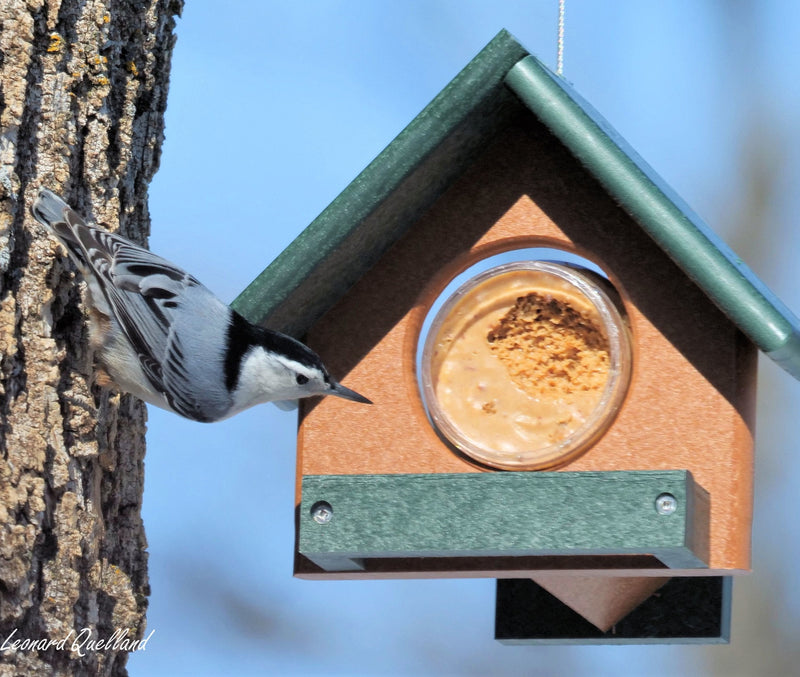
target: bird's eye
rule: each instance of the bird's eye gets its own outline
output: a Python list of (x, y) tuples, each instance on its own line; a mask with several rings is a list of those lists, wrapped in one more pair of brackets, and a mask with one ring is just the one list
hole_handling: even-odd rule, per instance
[(296, 377), (296, 381), (298, 385), (302, 385), (307, 384), (309, 380), (308, 377), (302, 374), (297, 374)]

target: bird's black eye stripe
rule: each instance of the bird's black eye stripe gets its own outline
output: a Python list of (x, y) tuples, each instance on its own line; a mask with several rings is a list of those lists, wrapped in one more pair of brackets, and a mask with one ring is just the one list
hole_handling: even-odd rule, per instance
[(298, 385), (302, 385), (307, 384), (309, 380), (308, 377), (302, 374), (297, 374), (296, 377), (296, 381)]

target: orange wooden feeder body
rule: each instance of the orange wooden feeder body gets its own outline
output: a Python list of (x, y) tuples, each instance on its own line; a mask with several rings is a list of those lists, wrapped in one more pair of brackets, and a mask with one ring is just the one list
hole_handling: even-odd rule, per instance
[[(749, 569), (752, 501), (753, 398), (756, 348), (672, 262), (559, 145), (531, 125), (519, 125), (500, 137), (416, 224), (311, 330), (306, 339), (335, 373), (348, 373), (347, 386), (367, 395), (375, 405), (362, 408), (332, 397), (303, 406), (298, 443), (298, 477), (312, 475), (475, 472), (482, 469), (444, 443), (426, 418), (416, 379), (416, 350), (422, 322), (432, 302), (454, 274), (489, 253), (505, 249), (546, 245), (580, 253), (600, 264), (623, 295), (631, 324), (634, 349), (633, 376), (625, 403), (611, 427), (590, 451), (564, 468), (573, 471), (688, 469), (709, 495), (727, 497), (711, 504), (709, 567), (718, 572)], [(298, 573), (313, 573), (299, 564)]]
[[(297, 501), (299, 530), (295, 575), (311, 578), (470, 577), (533, 579), (591, 621), (598, 635), (563, 635), (595, 640), (671, 577), (725, 577), (749, 570), (753, 488), (753, 435), (756, 358), (759, 346), (795, 371), (797, 338), (794, 318), (766, 295), (763, 306), (790, 325), (782, 336), (766, 338), (749, 329), (761, 320), (729, 309), (723, 287), (692, 273), (704, 269), (703, 259), (682, 255), (678, 245), (691, 249), (690, 235), (705, 239), (710, 261), (723, 260), (728, 272), (708, 271), (710, 277), (734, 273), (762, 294), (753, 277), (671, 200), (610, 132), (584, 111), (583, 104), (503, 31), (234, 304), (250, 318), (303, 337), (337, 377), (375, 403), (369, 407), (334, 398), (301, 402), (298, 442)], [(498, 547), (471, 545), (458, 552), (432, 544), (399, 551), (390, 534), (383, 539), (385, 550), (347, 551), (332, 558), (303, 556), (305, 525), (310, 518), (303, 488), (329, 477), (357, 496), (366, 519), (344, 534), (397, 513), (407, 522), (416, 522), (410, 500), (420, 488), (394, 498), (390, 488), (438, 477), (444, 482), (475, 478), (476, 486), (489, 487), (489, 474), (536, 486), (536, 473), (505, 473), (484, 469), (444, 441), (428, 421), (417, 382), (416, 359), (422, 324), (432, 304), (449, 282), (472, 264), (500, 252), (543, 246), (579, 255), (600, 267), (620, 294), (630, 323), (634, 365), (627, 395), (613, 423), (589, 451), (557, 470), (566, 481), (595, 478), (606, 491), (638, 473), (685, 472), (692, 514), (683, 544), (690, 556), (636, 546), (525, 549), (497, 534)], [(604, 498), (596, 489), (578, 506), (561, 503), (592, 527)], [(492, 489), (473, 500), (475, 524), (500, 524), (478, 513), (504, 489)], [(657, 229), (683, 219), (687, 230), (672, 249)], [(547, 515), (518, 516), (547, 525)], [(583, 154), (606, 143), (593, 161)], [(452, 530), (469, 519), (460, 513)], [(542, 488), (555, 473), (542, 474)], [(341, 515), (333, 504), (333, 524)], [(458, 506), (470, 506), (469, 495)]]

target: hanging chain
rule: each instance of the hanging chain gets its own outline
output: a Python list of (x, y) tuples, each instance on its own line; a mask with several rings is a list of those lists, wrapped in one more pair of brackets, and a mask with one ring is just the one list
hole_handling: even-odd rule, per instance
[(566, 0), (559, 0), (558, 5), (558, 19), (557, 42), (557, 58), (556, 73), (560, 78), (563, 74), (564, 35), (565, 7)]

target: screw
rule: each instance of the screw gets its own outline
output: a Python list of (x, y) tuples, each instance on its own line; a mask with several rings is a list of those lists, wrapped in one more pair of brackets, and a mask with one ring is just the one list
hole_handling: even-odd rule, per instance
[(323, 501), (319, 501), (312, 505), (310, 512), (312, 519), (319, 524), (327, 524), (333, 519), (333, 510), (329, 503)]
[(659, 515), (671, 515), (677, 510), (678, 504), (677, 500), (671, 493), (662, 493), (655, 499), (655, 506)]

